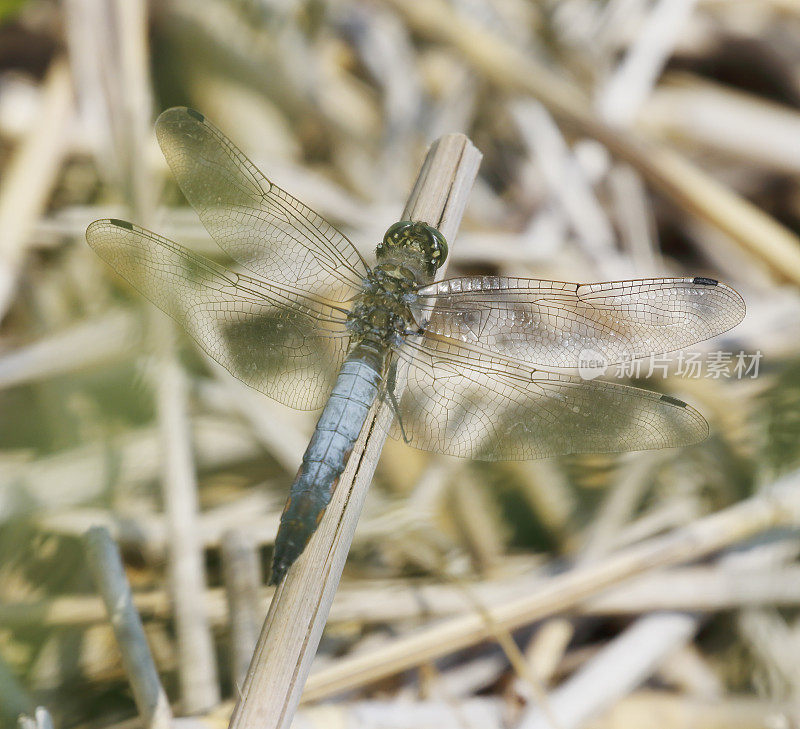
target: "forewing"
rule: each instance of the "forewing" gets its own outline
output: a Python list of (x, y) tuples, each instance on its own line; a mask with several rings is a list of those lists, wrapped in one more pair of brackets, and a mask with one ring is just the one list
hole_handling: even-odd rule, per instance
[(98, 255), (145, 296), (180, 323), (207, 353), (240, 380), (278, 401), (299, 409), (315, 409), (323, 405), (328, 396), (333, 379), (346, 355), (348, 336), (344, 326), (344, 314), (331, 303), (227, 270), (171, 241), (124, 221), (98, 219), (87, 228), (86, 238)]
[(397, 354), (406, 363), (407, 381), (398, 405), (403, 427), (411, 445), (426, 450), (482, 460), (526, 460), (573, 453), (616, 452), (683, 446), (702, 441), (708, 434), (708, 424), (697, 411), (676, 398), (627, 386), (539, 370), (477, 351), (440, 337), (425, 337), (415, 343), (408, 342)]
[(727, 286), (709, 278), (653, 279), (585, 284), (502, 277), (483, 276), (446, 280), (421, 289), (422, 303), (435, 308), (425, 328), (433, 333), (483, 347), (500, 354), (545, 367), (577, 367), (588, 358), (611, 364), (644, 356), (678, 350), (726, 331), (741, 321), (746, 310), (741, 295)]
[(163, 152), (184, 194), (215, 241), (234, 259), (250, 270), (270, 280), (324, 295), (339, 301), (348, 300), (367, 272), (363, 261), (351, 242), (323, 218), (267, 179), (237, 147), (199, 113), (183, 107), (176, 107), (162, 113), (156, 123), (156, 133)]

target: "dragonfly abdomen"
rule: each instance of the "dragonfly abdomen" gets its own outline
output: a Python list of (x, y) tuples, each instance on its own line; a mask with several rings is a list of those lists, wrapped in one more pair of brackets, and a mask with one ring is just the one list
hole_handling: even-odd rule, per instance
[(321, 519), (378, 392), (381, 376), (373, 364), (361, 360), (357, 348), (344, 363), (328, 402), (323, 410), (305, 454), (282, 515), (276, 541), (270, 584), (278, 584), (291, 565), (302, 552)]

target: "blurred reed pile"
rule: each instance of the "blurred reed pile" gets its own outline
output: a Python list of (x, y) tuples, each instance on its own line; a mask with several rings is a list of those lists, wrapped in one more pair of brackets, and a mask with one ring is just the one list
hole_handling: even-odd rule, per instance
[[(87, 223), (107, 215), (132, 219), (212, 257), (221, 256), (169, 177), (151, 130), (156, 112), (179, 103), (199, 109), (248, 153), (262, 171), (345, 231), (368, 259), (387, 225), (397, 219), (428, 144), (444, 132), (464, 131), (485, 155), (448, 273), (491, 273), (583, 282), (667, 274), (718, 277), (740, 290), (749, 307), (744, 323), (701, 350), (700, 377), (689, 376), (675, 355), (660, 375), (639, 384), (687, 399), (710, 419), (711, 437), (690, 449), (489, 465), (435, 456), (387, 442), (295, 727), (635, 727), (800, 727), (800, 293), (800, 3), (792, 0), (211, 0), (6, 0), (0, 3), (0, 723), (60, 727), (161, 726), (191, 713), (194, 726), (225, 726), (271, 595), (264, 578), (281, 508), (316, 415), (290, 411), (230, 379), (97, 259), (83, 240)], [(140, 696), (162, 696), (123, 658), (91, 568), (112, 571), (116, 549), (97, 525), (106, 527), (118, 546), (149, 649), (169, 703), (147, 714)]]

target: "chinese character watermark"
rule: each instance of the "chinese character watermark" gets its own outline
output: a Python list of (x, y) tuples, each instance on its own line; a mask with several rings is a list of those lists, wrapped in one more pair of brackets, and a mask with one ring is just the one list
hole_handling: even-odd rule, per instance
[(581, 352), (578, 359), (578, 372), (583, 379), (591, 380), (604, 375), (614, 366), (610, 376), (620, 378), (637, 378), (658, 376), (665, 378), (671, 374), (675, 376), (690, 379), (754, 379), (758, 377), (760, 364), (763, 354), (759, 351), (751, 353), (743, 351), (735, 352), (713, 351), (704, 356), (698, 352), (678, 352), (672, 357), (662, 354), (643, 357), (639, 355), (620, 356), (616, 355), (612, 358), (599, 351), (586, 349)]

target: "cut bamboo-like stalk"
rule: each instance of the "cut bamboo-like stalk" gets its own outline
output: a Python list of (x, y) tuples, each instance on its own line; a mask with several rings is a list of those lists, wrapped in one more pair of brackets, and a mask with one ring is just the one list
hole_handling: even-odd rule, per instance
[(121, 652), (125, 669), (130, 681), (135, 701), (145, 726), (149, 729), (169, 729), (172, 717), (170, 706), (160, 681), (146, 638), (141, 620), (133, 601), (131, 592), (117, 548), (108, 531), (102, 527), (92, 527), (85, 536), (87, 560), (96, 584), (101, 594)]
[(427, 36), (452, 45), (472, 65), (501, 89), (526, 93), (540, 100), (559, 121), (600, 142), (614, 155), (628, 162), (654, 187), (686, 210), (722, 231), (742, 247), (762, 260), (782, 278), (800, 285), (800, 240), (790, 230), (669, 148), (639, 137), (628, 129), (622, 132), (599, 119), (592, 111), (588, 101), (578, 89), (507, 42), (454, 12), (452, 8), (440, 0), (385, 0), (403, 16), (411, 27)]
[[(388, 407), (374, 408), (355, 446), (319, 528), (305, 550), (277, 590), (262, 630), (241, 694), (230, 723), (231, 729), (288, 729), (295, 712), (331, 606), (368, 488), (380, 454), (392, 416)], [(432, 144), (401, 218), (425, 222), (437, 228), (452, 246), (481, 157), (480, 153), (464, 135), (456, 134), (442, 137)]]

